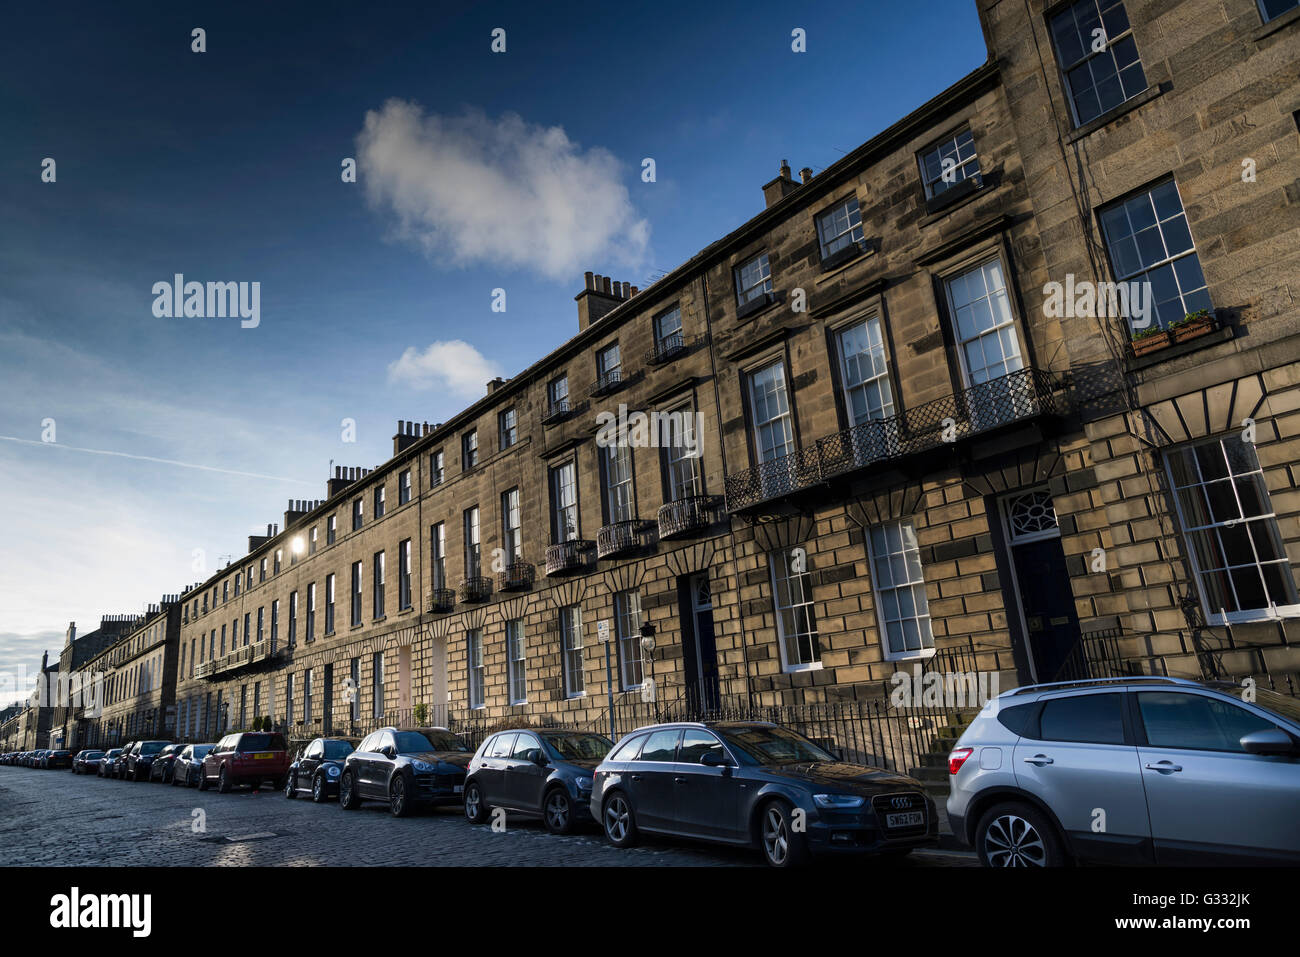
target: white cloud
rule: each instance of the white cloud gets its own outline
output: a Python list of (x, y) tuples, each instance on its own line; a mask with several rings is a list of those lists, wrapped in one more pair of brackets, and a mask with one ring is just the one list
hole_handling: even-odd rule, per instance
[(434, 341), (424, 351), (410, 346), (388, 368), (388, 378), (391, 383), (404, 385), (420, 390), (438, 388), (462, 398), (477, 398), (484, 394), (487, 382), (501, 374), (497, 364), (489, 360), (470, 344), (461, 340)]
[(561, 128), (529, 124), (513, 113), (494, 120), (477, 111), (454, 117), (424, 114), (419, 105), (393, 98), (379, 111), (368, 111), (357, 140), (360, 174), (372, 206), (390, 210), (397, 218), (398, 234), (422, 245), (430, 256), (448, 257), (456, 264), (486, 263), (526, 268), (555, 279), (570, 279), (580, 272), (616, 264), (634, 268), (642, 265), (649, 234), (649, 224), (635, 214), (618, 160), (604, 148), (581, 149)]

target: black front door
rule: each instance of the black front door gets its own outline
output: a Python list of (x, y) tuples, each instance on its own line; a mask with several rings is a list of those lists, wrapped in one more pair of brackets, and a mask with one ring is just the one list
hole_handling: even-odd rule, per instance
[(681, 611), (687, 707), (693, 711), (715, 709), (720, 706), (717, 656), (712, 609), (711, 584), (707, 573), (700, 573), (679, 580), (679, 607)]
[(324, 680), (322, 716), (322, 733), (327, 736), (332, 734), (333, 670), (333, 664), (326, 664), (324, 668)]
[(1015, 577), (1014, 588), (1034, 680), (1041, 683), (1067, 679), (1077, 676), (1064, 673), (1078, 644), (1080, 629), (1053, 502), (1046, 489), (1036, 489), (1008, 497), (1003, 503), (1011, 560)]

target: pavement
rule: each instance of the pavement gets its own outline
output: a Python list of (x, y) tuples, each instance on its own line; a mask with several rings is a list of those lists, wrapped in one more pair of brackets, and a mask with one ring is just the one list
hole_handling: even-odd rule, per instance
[[(610, 846), (595, 826), (565, 838), (548, 834), (539, 821), (508, 817), (504, 831), (468, 824), (459, 808), (431, 809), (401, 820), (393, 819), (385, 805), (368, 802), (356, 811), (344, 812), (335, 801), (316, 805), (305, 795), (291, 801), (277, 791), (240, 789), (226, 795), (145, 782), (118, 781), (54, 771), (0, 765), (0, 866), (640, 866), (738, 867), (762, 865), (756, 852), (668, 839), (646, 838), (635, 848), (620, 850)], [(900, 861), (851, 859), (835, 867), (904, 868), (935, 866), (978, 866), (973, 855), (941, 849), (918, 851)]]

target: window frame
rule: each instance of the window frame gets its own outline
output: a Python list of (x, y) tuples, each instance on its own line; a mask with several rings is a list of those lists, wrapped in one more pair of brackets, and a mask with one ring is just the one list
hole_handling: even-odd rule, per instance
[[(905, 564), (908, 557), (908, 550), (903, 526), (911, 526), (913, 542), (917, 541), (915, 526), (909, 519), (905, 518), (872, 526), (866, 530), (864, 541), (881, 653), (886, 661), (903, 661), (924, 660), (935, 655), (935, 643), (923, 565), (921, 561), (919, 541), (916, 546), (916, 561), (920, 569), (920, 580), (912, 580), (909, 569), (907, 582), (895, 583), (883, 587), (877, 570), (877, 556), (872, 544), (872, 535), (875, 531), (897, 527), (902, 550), (896, 554), (891, 550), (884, 558), (889, 564), (896, 555), (903, 558)], [(928, 649), (924, 643), (924, 635), (921, 639), (922, 648), (914, 650), (892, 651), (889, 646), (889, 620), (886, 616), (885, 591), (896, 592), (906, 589), (915, 589), (918, 585), (925, 604), (924, 614), (916, 614), (896, 619), (900, 623), (906, 620), (924, 621), (930, 643)]]
[[(768, 562), (768, 578), (772, 591), (772, 606), (783, 672), (788, 673), (823, 670), (824, 664), (816, 612), (816, 600), (813, 594), (811, 571), (806, 568), (801, 572), (795, 572), (789, 568), (790, 554), (788, 549), (767, 552)], [(783, 606), (780, 599), (781, 591), (777, 576), (778, 565), (782, 567), (787, 582), (799, 580), (804, 600)], [(787, 635), (783, 620), (785, 611), (794, 613), (796, 609), (806, 609), (807, 620), (811, 625), (811, 632)], [(791, 662), (787, 645), (792, 639), (797, 645), (807, 636), (812, 654), (808, 661)]]
[[(1112, 38), (1104, 25), (1101, 3), (1106, 0), (1071, 0), (1052, 7), (1045, 12), (1046, 29), (1051, 46), (1059, 80), (1073, 124), (1076, 130), (1109, 116), (1151, 89), (1151, 83), (1126, 6), (1122, 1), (1127, 28)], [(1144, 89), (1124, 98), (1118, 103), (1100, 110), (1096, 115), (1086, 120), (1080, 119), (1073, 89), (1068, 74), (1096, 58), (1109, 55), (1116, 68), (1115, 76), (1118, 81), (1121, 72), (1111, 48), (1127, 38), (1131, 38), (1136, 56), (1136, 63), (1141, 71), (1145, 84)], [(1098, 20), (1107, 39), (1104, 50), (1093, 52), (1088, 42), (1084, 43), (1084, 56), (1066, 65), (1053, 28), (1054, 21), (1068, 12), (1075, 21), (1074, 9), (1084, 3), (1092, 3), (1097, 12)]]

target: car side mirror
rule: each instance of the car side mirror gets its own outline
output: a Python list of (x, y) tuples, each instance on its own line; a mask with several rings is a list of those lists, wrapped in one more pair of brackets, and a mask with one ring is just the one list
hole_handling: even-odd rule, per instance
[(1248, 733), (1240, 738), (1240, 745), (1246, 753), (1260, 755), (1290, 755), (1295, 754), (1297, 749), (1291, 736), (1279, 729), (1267, 729)]
[(725, 757), (720, 753), (713, 751), (707, 751), (700, 757), (700, 764), (711, 767), (720, 767), (726, 764)]
[(545, 752), (537, 748), (528, 750), (528, 759), (533, 763), (540, 766), (545, 766), (548, 762)]
[(397, 753), (395, 747), (391, 746), (385, 746), (380, 752), (390, 759), (395, 758)]

